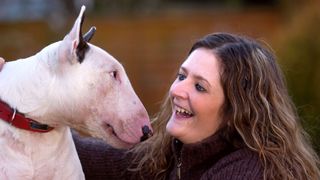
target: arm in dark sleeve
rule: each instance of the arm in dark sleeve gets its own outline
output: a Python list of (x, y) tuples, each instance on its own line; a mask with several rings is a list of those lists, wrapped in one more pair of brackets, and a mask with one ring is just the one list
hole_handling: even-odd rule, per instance
[(72, 132), (73, 138), (76, 148), (78, 154), (80, 159), (85, 176), (87, 180), (92, 180), (107, 179), (111, 180), (114, 179), (118, 179), (125, 173), (127, 173), (127, 168), (130, 162), (130, 159), (125, 152), (125, 150), (116, 149), (111, 147), (111, 146), (100, 140), (94, 138), (82, 137), (78, 134), (76, 132)]

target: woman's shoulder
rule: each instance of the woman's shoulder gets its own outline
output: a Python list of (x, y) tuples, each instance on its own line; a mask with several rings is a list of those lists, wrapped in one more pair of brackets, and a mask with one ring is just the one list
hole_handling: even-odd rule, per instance
[(244, 147), (231, 152), (227, 154), (221, 158), (203, 175), (201, 179), (222, 179), (226, 180), (231, 179), (229, 180), (246, 179), (251, 180), (263, 179), (263, 167), (262, 162), (259, 157), (258, 153), (253, 151), (248, 148)]

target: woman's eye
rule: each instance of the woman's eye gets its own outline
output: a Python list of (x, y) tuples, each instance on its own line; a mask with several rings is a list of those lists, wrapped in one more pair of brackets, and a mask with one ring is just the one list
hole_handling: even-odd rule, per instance
[(207, 90), (200, 85), (201, 84), (196, 84), (195, 87), (197, 91), (202, 92), (206, 91)]
[(186, 77), (186, 76), (180, 73), (177, 75), (177, 78), (181, 81), (185, 79)]

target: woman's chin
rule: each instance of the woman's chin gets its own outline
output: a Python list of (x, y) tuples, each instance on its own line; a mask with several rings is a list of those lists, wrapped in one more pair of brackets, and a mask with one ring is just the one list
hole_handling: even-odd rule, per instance
[(177, 123), (176, 120), (172, 119), (170, 119), (166, 126), (166, 131), (172, 136), (176, 138), (179, 138), (184, 131), (184, 128), (182, 124), (181, 123)]

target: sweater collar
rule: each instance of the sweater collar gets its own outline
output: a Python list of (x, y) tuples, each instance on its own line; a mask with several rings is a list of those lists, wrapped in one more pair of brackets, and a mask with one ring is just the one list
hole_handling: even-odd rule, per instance
[(212, 164), (212, 163), (217, 161), (227, 153), (233, 149), (231, 145), (227, 143), (227, 141), (223, 139), (220, 133), (215, 133), (215, 134), (199, 142), (190, 144), (184, 144), (180, 141), (176, 139), (175, 138), (172, 144), (173, 148), (174, 153), (175, 151), (176, 163), (180, 163), (181, 169), (181, 174), (185, 174), (186, 173), (193, 168), (208, 164)]

